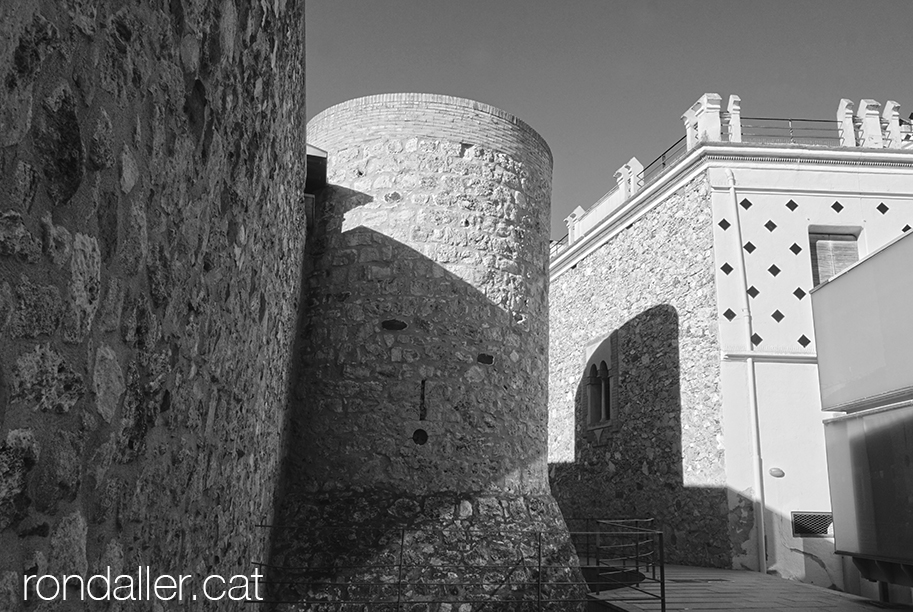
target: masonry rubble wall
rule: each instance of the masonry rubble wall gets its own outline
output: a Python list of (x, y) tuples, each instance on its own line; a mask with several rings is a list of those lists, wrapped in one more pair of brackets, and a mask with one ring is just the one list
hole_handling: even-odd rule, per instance
[[(666, 533), (667, 561), (705, 566), (730, 567), (732, 558), (722, 436), (722, 412), (709, 183), (704, 172), (669, 195), (587, 257), (552, 280), (550, 292), (550, 358), (549, 454), (552, 491), (566, 517), (655, 517)], [(617, 332), (619, 370), (610, 424), (598, 428), (589, 426), (585, 369), (589, 355), (613, 332)], [(733, 517), (736, 524), (743, 525), (744, 517)]]
[[(304, 221), (301, 206), (305, 167), (303, 2), (252, 3), (229, 0), (144, 0), (135, 2), (4, 2), (0, 11), (0, 457), (0, 610), (20, 609), (23, 573), (133, 572), (149, 564), (154, 572), (251, 574), (251, 561), (265, 559), (273, 496), (283, 433), (290, 347), (299, 293)], [(206, 609), (235, 609), (226, 599)]]
[[(566, 584), (549, 587), (543, 597), (565, 597), (576, 563), (558, 507), (549, 493), (546, 462), (547, 292), (548, 227), (552, 157), (542, 138), (523, 122), (495, 108), (471, 100), (428, 94), (390, 94), (353, 100), (328, 109), (308, 123), (310, 143), (328, 152), (328, 185), (317, 198), (317, 226), (309, 247), (305, 333), (293, 415), (293, 439), (280, 524), (284, 538), (277, 539), (273, 563), (288, 568), (297, 584), (280, 599), (301, 602), (312, 590), (295, 569), (333, 558), (332, 574), (338, 583), (406, 581), (422, 594), (436, 582), (451, 584), (445, 597), (456, 596), (454, 608), (469, 600), (535, 597), (535, 534), (544, 531), (545, 583), (560, 578)], [(481, 583), (504, 580), (511, 588), (491, 589)], [(413, 567), (400, 571), (393, 562), (402, 555)], [(388, 536), (403, 531), (405, 545)], [(502, 569), (527, 559), (514, 573)], [(560, 609), (576, 609), (565, 601)]]
[[(310, 295), (305, 324), (309, 337), (303, 355), (309, 369), (299, 384), (309, 389), (308, 424), (302, 471), (314, 479), (311, 488), (330, 491), (351, 486), (396, 486), (419, 492), (438, 490), (545, 492), (547, 293), (545, 270), (552, 156), (540, 138), (524, 124), (466, 100), (424, 94), (399, 94), (399, 99), (376, 95), (333, 107), (310, 122), (311, 143), (328, 151), (328, 187), (318, 202), (320, 222), (313, 244), (314, 268), (307, 281)], [(414, 444), (412, 434), (421, 427), (430, 435), (426, 445)]]

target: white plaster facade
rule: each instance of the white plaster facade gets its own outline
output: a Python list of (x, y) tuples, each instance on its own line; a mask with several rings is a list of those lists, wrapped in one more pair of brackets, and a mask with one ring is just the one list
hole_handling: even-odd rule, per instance
[[(898, 105), (890, 101), (880, 118), (877, 103), (864, 99), (854, 120), (850, 101), (841, 101), (833, 146), (786, 143), (743, 142), (739, 97), (731, 97), (727, 113), (720, 113), (720, 97), (708, 93), (683, 116), (687, 133), (687, 152), (658, 178), (611, 209), (603, 204), (574, 219), (581, 227), (571, 227), (572, 244), (552, 256), (551, 275), (553, 281), (613, 239), (679, 187), (705, 172), (710, 186), (717, 309), (726, 483), (732, 510), (740, 494), (755, 501), (755, 511), (764, 508), (764, 526), (755, 525), (750, 542), (732, 560), (733, 567), (774, 572), (784, 577), (875, 597), (875, 586), (860, 580), (850, 560), (834, 554), (833, 538), (794, 538), (791, 512), (830, 512), (823, 421), (835, 415), (821, 412), (810, 293), (813, 284), (809, 232), (851, 234), (856, 236), (860, 259), (913, 228), (913, 148), (909, 148), (909, 127), (898, 123)], [(549, 448), (552, 460), (568, 460), (568, 448)], [(551, 415), (556, 423), (568, 421), (565, 415)]]

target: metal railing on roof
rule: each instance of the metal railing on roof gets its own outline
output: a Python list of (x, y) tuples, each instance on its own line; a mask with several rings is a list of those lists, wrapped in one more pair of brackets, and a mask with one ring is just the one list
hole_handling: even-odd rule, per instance
[(569, 234), (565, 234), (564, 236), (556, 241), (550, 241), (550, 248), (549, 253), (550, 259), (554, 257), (565, 248), (567, 247), (569, 239)]
[(655, 159), (649, 163), (637, 177), (639, 188), (642, 188), (654, 180), (687, 153), (687, 146), (686, 137), (683, 136), (668, 148)]
[[(739, 117), (741, 128), (741, 143), (756, 144), (794, 144), (810, 146), (843, 146), (843, 130), (841, 124), (835, 120), (753, 117)], [(685, 156), (688, 151), (687, 136), (682, 136), (646, 166), (636, 177), (638, 191), (656, 180)], [(721, 143), (732, 143), (732, 116), (728, 113), (721, 113)], [(568, 247), (568, 235), (550, 246), (550, 258), (554, 258)], [(592, 206), (577, 220), (578, 224), (589, 214), (598, 209), (600, 204), (617, 190), (616, 186)]]
[[(742, 143), (789, 144), (798, 144), (816, 146), (841, 146), (842, 130), (841, 125), (835, 120), (751, 117), (741, 117)], [(723, 122), (723, 140), (729, 142), (731, 137), (728, 120)]]

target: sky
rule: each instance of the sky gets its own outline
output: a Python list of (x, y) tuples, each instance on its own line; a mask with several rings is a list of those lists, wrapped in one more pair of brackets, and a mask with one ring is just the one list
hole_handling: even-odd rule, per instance
[(521, 118), (543, 136), (553, 152), (552, 239), (567, 233), (563, 219), (579, 205), (586, 209), (614, 186), (614, 172), (633, 156), (646, 165), (684, 134), (681, 116), (706, 91), (722, 95), (724, 108), (730, 94), (741, 96), (743, 116), (834, 119), (840, 98), (898, 101), (903, 119), (913, 113), (913, 0), (486, 0), (306, 0), (307, 118), (345, 100), (378, 93), (417, 92), (446, 94), (486, 102)]

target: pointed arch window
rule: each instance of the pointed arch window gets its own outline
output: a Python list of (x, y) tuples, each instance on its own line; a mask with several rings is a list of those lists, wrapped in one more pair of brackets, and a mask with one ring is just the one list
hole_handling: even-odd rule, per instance
[(586, 371), (587, 401), (588, 402), (587, 423), (589, 427), (603, 427), (610, 424), (615, 417), (616, 405), (615, 395), (618, 377), (617, 337), (614, 332), (592, 356)]

